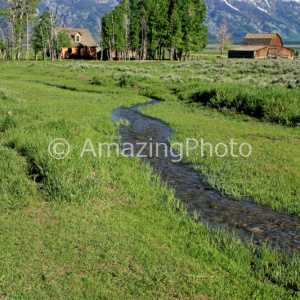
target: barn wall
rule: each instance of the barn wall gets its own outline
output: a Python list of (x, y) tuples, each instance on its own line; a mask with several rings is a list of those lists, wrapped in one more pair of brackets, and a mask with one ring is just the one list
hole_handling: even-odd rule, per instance
[(284, 46), (283, 45), (282, 41), (278, 34), (275, 34), (277, 35), (273, 35), (275, 36), (273, 37), (269, 46), (272, 47), (276, 47), (274, 48), (280, 47)]
[(264, 47), (266, 48), (263, 48), (259, 50), (258, 49), (255, 53), (255, 58), (267, 58), (268, 56), (268, 47)]
[(294, 58), (294, 50), (283, 47), (282, 47), (280, 55), (284, 57), (281, 58), (290, 58), (290, 59)]
[(292, 59), (294, 56), (294, 51), (290, 49), (284, 47), (280, 47), (276, 48), (272, 47), (272, 49), (270, 46), (269, 51), (270, 54), (271, 52), (272, 58), (281, 59)]

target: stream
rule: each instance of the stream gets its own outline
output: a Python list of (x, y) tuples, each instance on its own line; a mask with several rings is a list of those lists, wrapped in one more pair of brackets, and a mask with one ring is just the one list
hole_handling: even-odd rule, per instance
[(149, 153), (150, 143), (166, 143), (168, 146), (168, 139), (174, 134), (170, 127), (161, 121), (147, 116), (139, 112), (139, 108), (150, 105), (154, 105), (163, 101), (153, 100), (145, 104), (132, 106), (127, 108), (121, 107), (115, 110), (112, 114), (112, 123), (122, 119), (126, 119), (130, 122), (129, 126), (120, 126), (119, 132), (122, 144), (127, 143), (133, 143), (136, 156), (141, 147), (138, 143), (147, 143), (147, 147), (141, 152), (148, 157), (141, 160), (149, 162), (155, 173), (159, 173), (163, 181), (167, 182), (169, 186), (175, 189), (176, 197), (188, 206), (188, 214), (193, 215), (194, 211), (198, 213), (202, 222), (214, 227), (223, 227), (235, 230), (241, 238), (249, 238), (253, 237), (253, 241), (259, 245), (264, 242), (269, 242), (272, 246), (276, 246), (289, 251), (295, 251), (300, 252), (300, 222), (299, 218), (285, 214), (272, 211), (262, 206), (258, 205), (251, 199), (245, 199), (241, 201), (237, 201), (223, 195), (208, 185), (194, 169), (192, 164), (187, 163), (183, 160), (178, 162), (173, 162), (174, 156), (171, 155), (169, 146), (167, 150), (168, 155), (165, 158), (165, 151), (163, 147), (159, 147), (158, 157), (154, 156), (150, 158)]

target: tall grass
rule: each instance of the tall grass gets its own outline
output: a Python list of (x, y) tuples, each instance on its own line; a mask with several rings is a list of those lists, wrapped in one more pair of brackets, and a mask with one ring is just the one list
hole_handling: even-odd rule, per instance
[[(200, 83), (200, 88), (190, 91), (187, 99), (193, 102), (200, 103), (210, 107), (222, 109), (223, 108), (230, 109), (236, 112), (242, 113), (269, 122), (290, 126), (300, 126), (300, 109), (299, 100), (300, 94), (298, 89), (287, 90), (279, 86), (271, 87), (267, 87), (262, 89), (256, 88), (250, 85), (242, 86), (240, 84), (228, 83), (212, 83), (209, 87), (205, 87), (205, 83)], [(179, 93), (181, 92), (179, 88)]]
[[(176, 69), (176, 64), (169, 69), (161, 64), (147, 64), (144, 68), (151, 77), (144, 77), (131, 69), (120, 70), (120, 65), (108, 64), (105, 72), (99, 69), (85, 68), (83, 73), (79, 72), (74, 75), (73, 66), (58, 68), (50, 63), (46, 70), (44, 62), (27, 68), (29, 63), (1, 64), (1, 84), (8, 92), (2, 90), (0, 104), (0, 121), (2, 128), (0, 135), (0, 179), (1, 191), (0, 222), (1, 233), (0, 238), (0, 295), (9, 298), (81, 298), (133, 298), (138, 299), (167, 298), (195, 299), (199, 298), (232, 299), (292, 299), (298, 297), (299, 283), (299, 258), (285, 256), (265, 247), (259, 250), (253, 244), (244, 242), (221, 230), (211, 230), (198, 221), (198, 216), (188, 217), (186, 209), (149, 166), (142, 164), (135, 158), (129, 159), (118, 157), (94, 157), (91, 152), (80, 158), (81, 151), (87, 137), (91, 139), (96, 148), (99, 142), (114, 142), (119, 124), (111, 124), (111, 112), (118, 107), (144, 102), (148, 100), (137, 93), (159, 91), (161, 96), (176, 99), (173, 82), (162, 82), (158, 77)], [(248, 134), (247, 124), (252, 124), (250, 129), (269, 138), (280, 136), (284, 141), (295, 138), (291, 131), (297, 129), (278, 126), (279, 133), (271, 131), (270, 127), (260, 131), (255, 122), (246, 122), (233, 118), (225, 118), (222, 114), (171, 100), (166, 103), (147, 109), (148, 113), (155, 114), (169, 123), (183, 137), (185, 132), (201, 134), (199, 127), (218, 140), (219, 129), (227, 124), (229, 133), (240, 129), (241, 138)], [(72, 150), (67, 159), (60, 161), (53, 159), (48, 151), (48, 145), (54, 138), (64, 138), (70, 143)], [(129, 85), (119, 86), (122, 77), (137, 80), (142, 89), (134, 91)], [(197, 76), (197, 67), (185, 72), (183, 65), (181, 77)], [(219, 168), (209, 160), (205, 166), (212, 170)], [(186, 84), (197, 84), (197, 80), (187, 80)], [(268, 152), (275, 157), (276, 151), (272, 147)], [(292, 171), (287, 168), (286, 173), (295, 178)], [(9, 120), (6, 114), (7, 109), (12, 112)], [(143, 68), (142, 64), (136, 64), (136, 69)], [(274, 168), (279, 169), (274, 157)], [(254, 182), (250, 175), (249, 182)], [(261, 138), (257, 135), (258, 144)]]

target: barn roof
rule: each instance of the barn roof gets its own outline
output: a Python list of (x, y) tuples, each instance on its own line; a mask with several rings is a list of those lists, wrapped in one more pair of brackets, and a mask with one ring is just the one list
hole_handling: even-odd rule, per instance
[(244, 45), (240, 46), (233, 49), (239, 51), (256, 51), (264, 48), (267, 47), (263, 45), (257, 46), (242, 46)]
[(276, 34), (277, 33), (265, 34), (258, 34), (248, 33), (244, 39), (242, 43), (242, 46), (265, 46), (265, 47), (270, 45), (272, 39)]
[[(71, 40), (71, 45), (74, 47), (84, 46), (91, 47), (96, 47), (96, 43), (89, 30), (90, 29), (76, 28), (56, 28), (57, 32), (59, 32), (63, 30), (65, 30)], [(81, 35), (80, 42), (76, 42), (74, 41), (76, 40), (71, 37), (74, 36), (78, 33)]]

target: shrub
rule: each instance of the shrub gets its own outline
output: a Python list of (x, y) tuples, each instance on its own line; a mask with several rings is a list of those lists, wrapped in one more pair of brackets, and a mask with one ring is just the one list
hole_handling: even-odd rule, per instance
[(160, 76), (160, 79), (164, 80), (167, 83), (181, 83), (185, 82), (185, 79), (177, 75), (173, 74), (167, 74), (169, 75), (164, 75)]
[(0, 99), (3, 100), (7, 100), (11, 97), (10, 96), (6, 90), (2, 88), (0, 90)]
[(108, 79), (105, 77), (94, 76), (91, 80), (91, 84), (94, 85), (103, 86), (107, 86), (108, 84)]
[(153, 78), (153, 76), (148, 74), (142, 74), (141, 77), (142, 80), (147, 80)]
[(204, 104), (205, 105), (209, 105), (207, 104), (211, 103), (212, 99), (216, 98), (217, 94), (217, 91), (214, 89), (210, 90), (200, 90), (191, 95), (191, 100), (194, 102), (200, 102)]
[(181, 100), (188, 100), (218, 109), (230, 109), (257, 118), (267, 121), (289, 126), (296, 126), (300, 121), (300, 117), (299, 94), (298, 89), (284, 88), (277, 86), (275, 89), (273, 86), (265, 88), (257, 88), (257, 85), (242, 85), (213, 83), (210, 87), (192, 90), (187, 98), (187, 93), (179, 89), (175, 91)]
[(114, 80), (119, 81), (122, 77), (122, 75), (118, 73), (117, 73), (112, 76)]
[(120, 87), (127, 87), (136, 86), (138, 83), (137, 79), (135, 77), (129, 76), (125, 74), (121, 77), (121, 78), (119, 83)]
[(17, 127), (17, 122), (10, 116), (6, 116), (6, 118), (4, 118), (4, 119), (0, 124), (0, 132), (3, 132), (11, 128), (13, 128)]

